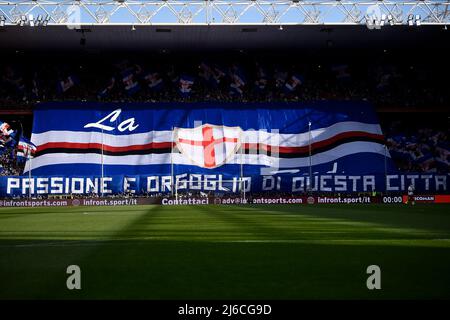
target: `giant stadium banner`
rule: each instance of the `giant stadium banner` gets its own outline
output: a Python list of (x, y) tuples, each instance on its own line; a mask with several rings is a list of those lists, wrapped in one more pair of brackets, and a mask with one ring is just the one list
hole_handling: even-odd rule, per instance
[(215, 102), (193, 103), (115, 103), (59, 102), (40, 104), (35, 109), (31, 141), (37, 146), (35, 157), (27, 161), (23, 177), (0, 177), (0, 196), (83, 193), (165, 193), (187, 190), (203, 192), (252, 192), (279, 191), (295, 193), (309, 191), (329, 192), (404, 191), (413, 182), (417, 191), (442, 192), (448, 190), (448, 175), (426, 174), (399, 174), (384, 144), (384, 138), (374, 109), (367, 102), (331, 101), (298, 103), (219, 103)]
[[(171, 175), (133, 175), (93, 176), (70, 176), (66, 175), (44, 176), (18, 176), (0, 177), (0, 195), (4, 197), (9, 196), (27, 196), (83, 194), (99, 194), (107, 196), (117, 194), (167, 194), (193, 192), (229, 193), (260, 192), (274, 193), (279, 192), (297, 194), (303, 194), (309, 191), (324, 193), (346, 193), (384, 191), (391, 193), (405, 193), (410, 184), (415, 184), (416, 192), (425, 193), (448, 193), (449, 187), (449, 180), (448, 175), (431, 174), (390, 174), (386, 176), (379, 174), (359, 175), (326, 174), (313, 176), (310, 190), (308, 189), (309, 181), (309, 176), (291, 174), (254, 176), (234, 177), (230, 180), (225, 180), (224, 175), (216, 174), (189, 174), (185, 173), (173, 175), (173, 184)], [(384, 187), (387, 181), (387, 188)]]

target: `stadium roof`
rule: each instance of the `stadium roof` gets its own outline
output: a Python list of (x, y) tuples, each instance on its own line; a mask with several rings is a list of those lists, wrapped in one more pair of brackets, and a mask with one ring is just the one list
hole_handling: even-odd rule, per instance
[(91, 49), (95, 50), (110, 49), (130, 49), (134, 50), (151, 49), (194, 49), (309, 48), (333, 47), (338, 48), (362, 47), (367, 48), (417, 48), (438, 48), (449, 42), (446, 24), (450, 24), (450, 1), (444, 0), (256, 0), (79, 0), (26, 0), (13, 2), (0, 0), (0, 49), (43, 49)]
[(43, 24), (56, 25), (71, 25), (87, 23), (92, 24), (112, 24), (119, 23), (144, 25), (159, 23), (188, 25), (201, 23), (207, 25), (224, 23), (229, 24), (257, 23), (262, 24), (331, 24), (344, 23), (349, 24), (382, 23), (382, 22), (396, 25), (421, 24), (450, 24), (450, 1), (446, 0), (34, 0), (8, 1), (0, 0), (0, 25), (13, 25), (34, 26)]
[(213, 26), (195, 25), (185, 26), (175, 25), (141, 26), (132, 27), (120, 25), (96, 26), (84, 26), (79, 29), (70, 29), (64, 26), (48, 26), (44, 28), (24, 28), (17, 26), (11, 26), (0, 29), (0, 48), (15, 50), (25, 49), (34, 50), (82, 50), (86, 49), (99, 50), (161, 50), (166, 49), (170, 50), (229, 49), (253, 49), (262, 48), (267, 49), (332, 48), (399, 48), (408, 49), (421, 48), (432, 49), (447, 46), (450, 42), (450, 31), (442, 26), (432, 26), (410, 27), (404, 26), (386, 27), (379, 30), (370, 30), (364, 26), (329, 25), (325, 26), (284, 25), (281, 31), (279, 26), (267, 25), (219, 25)]

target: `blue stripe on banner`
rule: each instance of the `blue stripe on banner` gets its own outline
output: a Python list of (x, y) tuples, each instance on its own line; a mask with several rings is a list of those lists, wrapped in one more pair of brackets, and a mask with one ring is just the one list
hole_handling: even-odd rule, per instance
[[(0, 196), (28, 196), (30, 184), (32, 195), (51, 194), (55, 195), (68, 194), (86, 194), (91, 193), (118, 194), (130, 190), (135, 194), (150, 193), (171, 193), (171, 175), (157, 174), (153, 175), (106, 175), (103, 181), (102, 189), (100, 175), (72, 176), (57, 175), (51, 176), (33, 176), (31, 185), (28, 177), (0, 177)], [(445, 194), (449, 189), (449, 180), (447, 175), (415, 173), (408, 174), (393, 174), (386, 177), (382, 174), (370, 175), (345, 175), (331, 174), (313, 175), (311, 186), (315, 192), (336, 192), (334, 193), (384, 191), (386, 183), (389, 191), (404, 193), (413, 181), (415, 185), (415, 192), (424, 194), (437, 192)], [(280, 191), (295, 194), (301, 194), (305, 192), (309, 179), (308, 175), (296, 174), (290, 175), (244, 176), (246, 192), (258, 192), (262, 190), (274, 192)], [(185, 174), (176, 176), (180, 192), (184, 190), (226, 193), (239, 193), (239, 176), (234, 176), (232, 181), (225, 179), (224, 175), (214, 174), (207, 175), (201, 174), (191, 175)]]
[[(378, 120), (375, 112), (370, 104), (366, 102), (328, 101), (293, 103), (286, 102), (274, 103), (220, 103), (216, 102), (200, 103), (132, 103), (56, 102), (39, 104), (35, 109), (33, 133), (40, 133), (52, 130), (87, 131), (84, 126), (89, 123), (94, 123), (110, 114), (114, 110), (121, 109), (121, 113), (113, 123), (109, 122), (110, 118), (105, 121), (116, 128), (110, 132), (119, 135), (127, 135), (128, 133), (117, 130), (118, 125), (127, 119), (134, 118), (139, 127), (132, 133), (142, 133), (154, 130), (169, 130), (173, 127), (193, 128), (196, 121), (213, 124), (229, 126), (240, 126), (243, 130), (254, 129), (280, 130), (280, 133), (299, 133), (308, 131), (308, 122), (311, 121), (311, 129), (323, 128), (342, 121), (353, 121), (377, 124)], [(88, 131), (100, 131), (102, 130), (93, 128)]]

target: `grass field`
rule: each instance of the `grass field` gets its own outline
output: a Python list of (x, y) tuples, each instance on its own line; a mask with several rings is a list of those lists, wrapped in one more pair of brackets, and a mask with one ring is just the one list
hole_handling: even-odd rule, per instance
[[(41, 299), (308, 299), (423, 299), (450, 298), (450, 205), (418, 205), (411, 207), (396, 205), (327, 205), (305, 206), (291, 205), (219, 206), (166, 207), (160, 206), (75, 208), (0, 208), (0, 299), (34, 298)], [(81, 267), (82, 289), (69, 291), (66, 287), (66, 267), (73, 264)], [(366, 267), (373, 264), (381, 267), (382, 290), (368, 290), (366, 286)]]

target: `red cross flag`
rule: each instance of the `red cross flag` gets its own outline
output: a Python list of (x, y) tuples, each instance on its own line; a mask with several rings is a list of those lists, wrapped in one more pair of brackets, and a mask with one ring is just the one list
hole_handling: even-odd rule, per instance
[(241, 145), (242, 128), (238, 127), (231, 127), (207, 124), (194, 128), (174, 128), (174, 138), (178, 150), (194, 164), (201, 167), (210, 169), (218, 167), (226, 163), (235, 156)]

